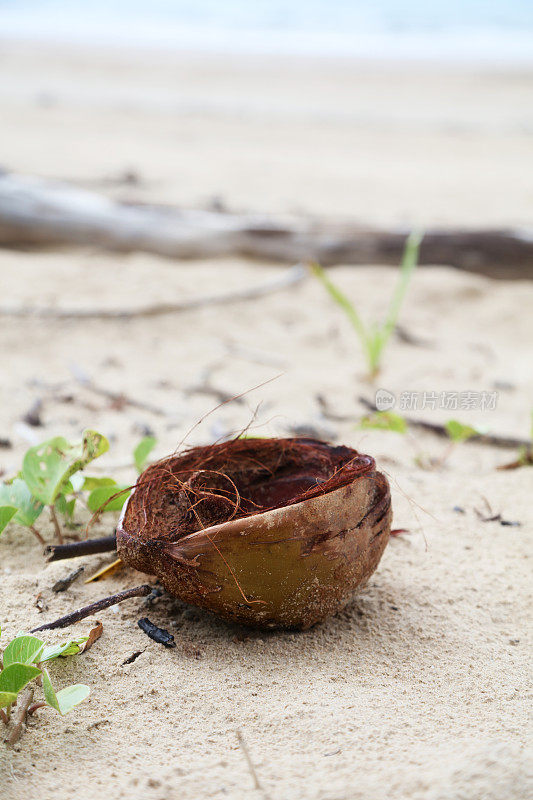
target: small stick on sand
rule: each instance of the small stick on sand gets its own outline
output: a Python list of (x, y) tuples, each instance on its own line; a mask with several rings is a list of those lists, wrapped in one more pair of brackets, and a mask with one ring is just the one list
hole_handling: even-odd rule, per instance
[(60, 560), (101, 553), (110, 552), (116, 550), (116, 538), (114, 534), (110, 536), (99, 538), (59, 545), (48, 545), (44, 551), (48, 562), (52, 562)]
[(184, 394), (188, 396), (196, 394), (203, 394), (214, 397), (220, 403), (225, 404), (235, 399), (235, 402), (242, 403), (244, 399), (241, 397), (235, 398), (235, 395), (218, 388), (212, 384), (212, 378), (213, 374), (224, 366), (224, 361), (218, 360), (208, 365), (202, 371), (200, 379), (198, 383), (184, 389)]
[(340, 414), (331, 409), (327, 399), (322, 393), (317, 393), (315, 398), (322, 414), (328, 420), (335, 422), (353, 422), (353, 415)]
[(84, 570), (84, 566), (80, 566), (65, 577), (60, 579), (54, 583), (51, 590), (55, 593), (66, 591), (76, 579)]
[(35, 633), (40, 631), (67, 627), (98, 612), (129, 598), (146, 596), (151, 593), (152, 587), (145, 584), (104, 598), (89, 605), (81, 608), (69, 614), (54, 621), (35, 628), (30, 633)]
[(28, 688), (24, 690), (19, 699), (14, 725), (9, 736), (7, 737), (6, 742), (9, 746), (13, 746), (18, 740), (22, 732), (22, 728), (29, 708), (32, 703), (34, 695), (34, 688)]
[(302, 282), (307, 275), (307, 271), (302, 265), (298, 264), (288, 270), (285, 274), (270, 281), (247, 288), (221, 293), (205, 295), (172, 303), (159, 303), (135, 309), (103, 309), (99, 308), (61, 309), (31, 306), (10, 308), (0, 306), (0, 315), (15, 317), (35, 317), (43, 319), (80, 320), (98, 319), (109, 320), (121, 320), (165, 315), (185, 312), (208, 306), (221, 305), (257, 299), (269, 294), (274, 293)]
[(254, 789), (264, 792), (263, 788), (261, 785), (251, 757), (245, 741), (241, 731), (237, 729), (236, 733), (238, 742), (244, 755), (251, 775), (254, 783)]
[(158, 406), (138, 400), (128, 396), (121, 392), (114, 392), (96, 384), (92, 380), (81, 368), (76, 365), (71, 365), (70, 370), (77, 382), (86, 389), (93, 393), (104, 397), (119, 407), (126, 405), (144, 410), (158, 416), (162, 416), (166, 417), (171, 416), (166, 410)]

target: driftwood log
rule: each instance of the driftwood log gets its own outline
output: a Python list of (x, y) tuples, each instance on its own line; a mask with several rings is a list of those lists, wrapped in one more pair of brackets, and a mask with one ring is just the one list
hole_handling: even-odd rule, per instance
[[(164, 206), (120, 203), (105, 196), (61, 182), (3, 172), (0, 176), (0, 246), (15, 248), (36, 248), (66, 246), (91, 246), (121, 252), (142, 251), (173, 258), (188, 259), (216, 256), (238, 255), (283, 262), (315, 260), (326, 266), (337, 264), (399, 264), (408, 231), (374, 229), (347, 222), (341, 223), (299, 218), (273, 218), (250, 214), (237, 214), (203, 210), (187, 210)], [(533, 278), (533, 231), (497, 229), (475, 230), (427, 230), (419, 253), (422, 264), (446, 265), (499, 278)]]

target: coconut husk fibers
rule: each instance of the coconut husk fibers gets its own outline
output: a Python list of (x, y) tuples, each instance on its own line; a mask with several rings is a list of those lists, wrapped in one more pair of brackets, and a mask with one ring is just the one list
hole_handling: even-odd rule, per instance
[(223, 618), (258, 627), (307, 628), (343, 607), (376, 569), (389, 538), (391, 518), (390, 492), (386, 478), (375, 470), (374, 459), (345, 446), (335, 447), (313, 439), (254, 439), (244, 438), (206, 447), (199, 447), (162, 460), (145, 470), (124, 510), (116, 533), (119, 557), (139, 570), (157, 575), (169, 593), (191, 604), (211, 610)]

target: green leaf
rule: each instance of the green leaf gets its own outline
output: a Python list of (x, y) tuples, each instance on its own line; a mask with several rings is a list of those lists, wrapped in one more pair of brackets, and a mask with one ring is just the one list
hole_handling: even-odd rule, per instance
[(13, 518), (14, 518), (17, 513), (18, 509), (14, 506), (6, 505), (2, 505), (0, 508), (0, 535)]
[(55, 500), (62, 484), (68, 482), (70, 466), (69, 455), (72, 451), (72, 447), (64, 437), (56, 437), (29, 449), (26, 453), (23, 460), (22, 475), (32, 493), (44, 504), (52, 504)]
[(83, 491), (91, 491), (102, 486), (107, 486), (116, 485), (116, 481), (112, 478), (108, 477), (99, 477), (87, 476), (84, 480), (82, 487)]
[(36, 667), (20, 663), (14, 663), (3, 669), (0, 675), (0, 692), (9, 692), (18, 694), (31, 680), (41, 673), (40, 669)]
[(405, 419), (396, 413), (388, 411), (382, 411), (366, 416), (361, 419), (359, 427), (363, 429), (374, 429), (391, 431), (401, 434), (405, 434), (407, 430), (407, 424)]
[(157, 441), (155, 437), (151, 436), (145, 436), (134, 449), (133, 454), (135, 464), (138, 471), (140, 474), (144, 469), (148, 456), (155, 446)]
[(88, 698), (90, 694), (90, 690), (89, 686), (82, 684), (76, 684), (64, 688), (57, 693), (56, 696), (59, 706), (60, 713), (63, 715), (69, 712), (76, 706)]
[(42, 673), (44, 694), (47, 704), (63, 715), (67, 713), (77, 705), (85, 700), (90, 694), (90, 689), (87, 685), (79, 684), (73, 685), (65, 688), (56, 693), (54, 690), (47, 670), (43, 669)]
[(5, 668), (15, 663), (30, 665), (38, 661), (44, 647), (44, 642), (38, 638), (31, 635), (19, 635), (8, 644), (3, 655), (3, 663)]
[(109, 444), (106, 438), (94, 431), (88, 429), (84, 434), (81, 444), (72, 445), (63, 437), (56, 437), (29, 449), (24, 456), (22, 471), (22, 476), (26, 482), (31, 493), (43, 504), (52, 505), (69, 481), (72, 475), (81, 470), (90, 462), (108, 450)]
[(464, 441), (474, 436), (478, 435), (479, 431), (473, 427), (462, 423), (456, 420), (450, 420), (445, 423), (445, 427), (449, 437), (454, 442), (459, 442)]
[[(129, 486), (115, 484), (115, 485), (102, 486), (93, 490), (90, 494), (87, 501), (89, 509), (94, 513), (102, 509), (102, 512), (115, 511), (121, 511), (126, 500), (129, 496), (131, 489)], [(119, 493), (116, 498), (113, 496)], [(113, 497), (113, 500), (109, 499)]]
[(46, 668), (43, 668), (42, 673), (42, 678), (43, 690), (46, 702), (50, 706), (59, 712), (59, 703), (58, 705), (57, 697), (50, 680), (49, 674)]
[(9, 692), (0, 691), (0, 708), (8, 706), (15, 702), (17, 698), (17, 694)]
[(0, 484), (0, 505), (12, 505), (18, 509), (13, 521), (17, 524), (27, 527), (33, 525), (43, 509), (43, 505), (33, 497), (25, 481), (20, 478), (15, 478), (10, 484)]
[(59, 657), (65, 657), (78, 654), (81, 650), (83, 644), (88, 640), (89, 636), (84, 636), (63, 643), (58, 645), (51, 645), (45, 646), (40, 657), (40, 662), (42, 663), (50, 661)]
[(73, 518), (76, 501), (76, 496), (69, 500), (68, 501), (64, 495), (59, 495), (56, 500), (55, 505), (56, 509), (67, 519), (72, 520)]

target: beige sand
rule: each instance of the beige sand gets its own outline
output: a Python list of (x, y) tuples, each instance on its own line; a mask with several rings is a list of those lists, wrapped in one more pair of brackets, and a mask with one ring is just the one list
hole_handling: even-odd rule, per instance
[[(355, 335), (318, 285), (311, 283), (252, 303), (132, 322), (48, 322), (3, 320), (0, 330), (3, 366), (0, 435), (12, 438), (14, 449), (0, 451), (0, 467), (11, 474), (32, 436), (77, 435), (89, 424), (112, 438), (112, 451), (101, 463), (119, 478), (134, 479), (127, 462), (144, 425), (158, 435), (157, 456), (172, 451), (197, 419), (216, 404), (213, 397), (187, 392), (213, 366), (212, 384), (234, 395), (283, 372), (274, 382), (215, 412), (189, 436), (189, 443), (208, 441), (248, 425), (255, 411), (257, 433), (280, 434), (304, 424), (374, 455), (392, 479), (396, 525), (411, 533), (392, 541), (368, 588), (343, 614), (304, 634), (250, 634), (165, 598), (147, 612), (136, 599), (101, 615), (105, 634), (88, 654), (55, 667), (57, 685), (83, 680), (93, 688), (90, 700), (65, 719), (41, 710), (13, 753), (0, 748), (1, 797), (68, 798), (75, 791), (87, 798), (274, 798), (460, 800), (517, 800), (530, 794), (525, 753), (532, 470), (497, 472), (515, 453), (471, 445), (456, 446), (438, 470), (422, 469), (414, 459), (446, 456), (447, 444), (426, 434), (401, 435), (356, 430), (359, 395), (373, 397)], [(61, 52), (1, 45), (2, 156), (5, 167), (83, 182), (122, 197), (200, 204), (217, 195), (234, 208), (355, 216), (373, 223), (527, 224), (532, 214), (531, 74), (353, 65), (181, 58)], [(502, 433), (527, 436), (533, 386), (530, 353), (533, 288), (527, 282), (498, 283), (445, 268), (421, 269), (412, 285), (401, 321), (423, 344), (391, 343), (378, 384), (394, 392), (499, 391), (496, 410), (417, 412), (435, 422), (454, 416)], [(136, 308), (146, 302), (259, 283), (280, 270), (235, 259), (179, 265), (140, 255), (121, 257), (88, 252), (32, 254), (0, 252), (2, 303)], [(143, 577), (125, 570), (103, 584), (75, 584), (63, 595), (52, 595), (51, 584), (70, 570), (70, 564), (44, 565), (32, 535), (12, 529), (0, 540), (0, 616), (5, 638), (114, 590), (137, 584)], [(383, 311), (396, 275), (393, 269), (369, 267), (331, 272), (370, 319)], [(69, 366), (88, 372), (100, 385), (161, 406), (165, 417), (130, 407), (120, 409), (76, 384)], [(167, 650), (147, 639), (135, 623), (145, 613), (176, 635), (177, 649)], [(19, 419), (37, 397), (43, 397), (44, 429), (24, 428)], [(477, 519), (484, 498), (517, 527)], [(322, 418), (316, 397), (321, 391), (335, 412), (354, 418), (342, 423)], [(105, 182), (127, 170), (136, 170), (143, 182), (130, 188)], [(263, 788), (256, 790), (236, 733), (240, 729)], [(33, 605), (40, 591), (49, 608), (42, 616)], [(109, 559), (93, 556), (85, 566), (90, 571)], [(94, 531), (104, 534), (113, 524), (108, 517)], [(133, 664), (120, 666), (136, 650), (144, 651)]]

